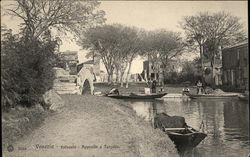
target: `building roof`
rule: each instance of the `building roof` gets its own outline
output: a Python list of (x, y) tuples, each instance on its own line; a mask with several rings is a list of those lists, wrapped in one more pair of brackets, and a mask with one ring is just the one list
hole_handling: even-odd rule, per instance
[(89, 60), (87, 61), (86, 61), (82, 63), (79, 64), (94, 64), (94, 60)]
[(239, 43), (235, 44), (231, 46), (226, 47), (223, 49), (229, 49), (238, 47), (248, 44), (248, 40), (244, 40), (246, 41), (243, 41)]

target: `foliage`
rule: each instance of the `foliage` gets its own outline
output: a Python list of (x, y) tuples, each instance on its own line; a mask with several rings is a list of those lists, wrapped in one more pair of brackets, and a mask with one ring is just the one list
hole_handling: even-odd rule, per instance
[(94, 25), (99, 25), (105, 21), (104, 17), (105, 13), (102, 11), (95, 9), (99, 6), (100, 2), (95, 1), (75, 0), (19, 0), (15, 0), (14, 3), (9, 6), (6, 6), (6, 14), (17, 17), (22, 19), (24, 23), (20, 23), (23, 30), (28, 32), (28, 34), (31, 38), (35, 37), (36, 38), (40, 37), (46, 30), (52, 28), (56, 28), (60, 32), (64, 32), (69, 31), (75, 33), (75, 35), (78, 35), (80, 30), (90, 27)]
[(233, 44), (243, 40), (246, 38), (246, 34), (243, 29), (243, 25), (240, 23), (240, 19), (227, 13), (223, 12), (212, 13), (206, 12), (202, 12), (194, 16), (185, 16), (180, 24), (185, 31), (185, 33), (190, 45), (198, 45), (200, 49), (201, 63), (201, 67), (203, 70), (203, 54), (212, 61), (214, 57), (218, 52), (218, 46), (225, 46)]
[(154, 72), (159, 72), (161, 66), (165, 70), (169, 64), (169, 61), (180, 55), (183, 51), (184, 46), (181, 39), (180, 34), (176, 32), (168, 31), (162, 29), (162, 30), (151, 31), (147, 33), (147, 34), (144, 40), (145, 44), (144, 52), (147, 52), (142, 55), (147, 55), (149, 59), (152, 63)]
[(204, 72), (205, 72), (206, 75), (209, 75), (211, 73), (211, 69), (210, 68), (206, 68)]
[(111, 25), (106, 25), (100, 26), (93, 28), (88, 29), (86, 32), (82, 32), (82, 36), (79, 41), (79, 45), (89, 50), (91, 55), (96, 55), (100, 56), (104, 64), (106, 69), (109, 76), (109, 81), (113, 81), (111, 78), (116, 67), (119, 72), (120, 70), (122, 77), (124, 73), (128, 63), (130, 64), (133, 60), (139, 50), (140, 46), (137, 30), (136, 28), (127, 27), (119, 24), (115, 24)]
[(196, 66), (198, 65), (197, 62), (197, 60), (192, 60), (194, 61), (187, 61), (183, 63), (182, 70), (179, 77), (179, 82), (184, 82), (188, 81), (192, 83), (196, 83), (193, 81), (197, 80), (198, 76), (199, 77), (198, 75)]
[(52, 68), (55, 60), (55, 56), (54, 52), (57, 45), (56, 41), (51, 40), (49, 31), (43, 37), (44, 41), (36, 40), (31, 40), (24, 34), (13, 35), (11, 31), (12, 30), (2, 29), (1, 52), (1, 68), (2, 76), (1, 74), (2, 84), (1, 88), (2, 94), (2, 108), (9, 108), (18, 105), (30, 106), (38, 102), (45, 91), (52, 87), (54, 75)]

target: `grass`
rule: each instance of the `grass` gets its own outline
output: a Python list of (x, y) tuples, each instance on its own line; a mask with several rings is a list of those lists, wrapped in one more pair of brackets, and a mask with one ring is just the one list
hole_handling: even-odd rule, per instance
[(39, 126), (43, 121), (44, 121), (45, 117), (50, 113), (46, 111), (40, 106), (37, 105), (30, 108), (26, 108), (22, 107), (11, 108), (8, 112), (3, 112), (2, 110), (2, 146), (4, 147), (16, 141)]
[[(94, 125), (95, 128), (90, 128), (96, 133), (95, 137), (85, 137), (89, 139), (97, 138), (101, 139), (102, 135), (98, 136), (98, 130), (101, 130), (101, 134), (105, 134), (106, 137), (112, 137), (108, 143), (115, 143), (121, 145), (117, 157), (123, 152), (122, 156), (147, 157), (167, 157), (165, 156), (177, 157), (179, 156), (174, 144), (161, 130), (157, 129), (153, 129), (150, 123), (146, 121), (142, 118), (136, 115), (135, 111), (126, 102), (106, 97), (100, 97), (89, 95), (77, 96), (79, 95), (65, 95), (63, 98), (64, 100), (69, 102), (72, 109), (86, 116), (84, 117), (90, 120), (96, 117), (102, 117), (96, 121)], [(113, 152), (109, 150), (110, 156), (113, 156)], [(85, 111), (89, 114), (84, 114)], [(90, 117), (87, 116), (90, 115)]]

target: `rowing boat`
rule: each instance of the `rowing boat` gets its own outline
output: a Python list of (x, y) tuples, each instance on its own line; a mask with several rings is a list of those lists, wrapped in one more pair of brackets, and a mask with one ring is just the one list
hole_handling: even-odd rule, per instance
[(198, 131), (191, 127), (186, 127), (188, 128), (164, 128), (164, 130), (163, 130), (175, 144), (178, 147), (184, 146), (187, 147), (196, 147), (207, 135), (204, 133)]
[(112, 94), (108, 94), (107, 96), (112, 98), (121, 99), (153, 99), (160, 98), (166, 95), (168, 93), (161, 93), (155, 94), (157, 93), (147, 94), (138, 94), (132, 93), (128, 95)]
[(248, 101), (249, 100), (249, 96), (243, 95), (239, 95), (238, 98), (243, 101)]
[(193, 99), (216, 99), (231, 98), (235, 98), (239, 95), (235, 94), (219, 94), (221, 95), (215, 94), (188, 94), (189, 97)]

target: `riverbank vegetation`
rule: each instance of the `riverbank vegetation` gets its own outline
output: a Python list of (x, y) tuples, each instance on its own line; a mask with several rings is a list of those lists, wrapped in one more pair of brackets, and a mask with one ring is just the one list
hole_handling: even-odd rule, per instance
[[(81, 30), (91, 26), (103, 23), (105, 20), (103, 11), (97, 9), (100, 3), (96, 1), (71, 1), (57, 0), (53, 1), (49, 0), (40, 1), (34, 0), (17, 0), (1, 4), (3, 11), (3, 16), (10, 16), (21, 21), (18, 26), (18, 30), (12, 30), (1, 24), (1, 99), (2, 116), (3, 127), (2, 132), (4, 135), (4, 143), (10, 143), (16, 140), (40, 124), (47, 115), (45, 109), (47, 109), (43, 98), (45, 92), (52, 88), (54, 77), (54, 72), (52, 68), (58, 64), (59, 57), (60, 36), (64, 35), (68, 32), (72, 33), (77, 37), (77, 30)], [(58, 34), (57, 36), (52, 34)]]

